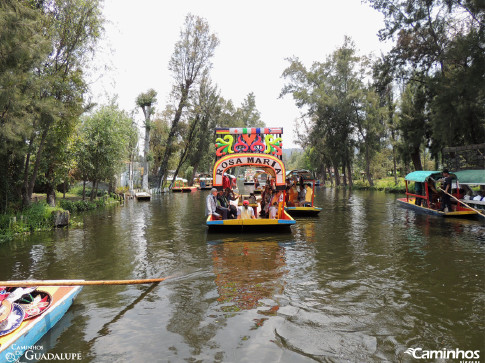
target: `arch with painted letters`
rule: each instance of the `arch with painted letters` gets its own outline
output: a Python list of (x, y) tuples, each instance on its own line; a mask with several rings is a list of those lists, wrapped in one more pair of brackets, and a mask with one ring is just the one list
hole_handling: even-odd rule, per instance
[(236, 154), (230, 154), (223, 157), (216, 161), (213, 170), (213, 188), (222, 189), (224, 172), (228, 169), (238, 166), (243, 166), (248, 165), (272, 169), (274, 173), (276, 189), (280, 190), (284, 190), (286, 186), (285, 183), (285, 177), (286, 173), (284, 163), (278, 158), (272, 155), (249, 153), (240, 153)]

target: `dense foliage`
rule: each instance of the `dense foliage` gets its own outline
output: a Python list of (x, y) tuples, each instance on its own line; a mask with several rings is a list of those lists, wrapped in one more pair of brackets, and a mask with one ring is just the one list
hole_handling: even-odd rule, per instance
[(32, 1), (22, 0), (5, 0), (0, 3), (0, 161), (2, 172), (0, 176), (0, 211), (19, 207), (19, 201), (25, 207), (30, 204), (34, 188), (41, 188), (48, 196), (47, 201), (52, 205), (55, 199), (55, 186), (68, 176), (70, 157), (69, 149), (70, 139), (85, 108), (83, 95), (88, 91), (83, 72), (87, 58), (93, 51), (102, 30), (103, 21), (98, 1), (70, 0)]
[[(296, 57), (290, 58), (283, 75), (286, 82), (280, 96), (291, 95), (302, 112), (296, 127), (298, 141), (305, 152), (292, 154), (287, 158), (288, 166), (310, 168), (326, 181), (349, 184), (358, 179), (360, 185), (372, 187), (375, 180), (391, 176), (398, 184), (398, 174), (409, 170), (440, 166), (443, 147), (482, 143), (485, 138), (485, 8), (478, 0), (365, 0), (368, 4), (384, 14), (386, 24), (379, 34), (381, 39), (395, 41), (392, 51), (377, 58), (357, 54), (356, 46), (349, 37), (332, 54), (308, 67)], [(96, 48), (103, 26), (99, 0), (3, 0), (0, 4), (0, 169), (0, 212), (16, 212), (30, 205), (34, 191), (46, 193), (48, 205), (55, 205), (55, 190), (61, 183), (65, 187), (74, 181), (91, 182), (91, 200), (100, 181), (114, 187), (123, 163), (136, 161), (138, 134), (132, 118), (114, 104), (95, 108), (85, 100), (88, 87), (85, 77), (87, 61)], [(140, 94), (134, 102), (144, 113), (144, 188), (148, 188), (149, 175), (152, 186), (161, 185), (170, 174), (186, 176), (191, 182), (196, 173), (209, 172), (214, 158), (213, 131), (215, 127), (265, 126), (251, 91), (239, 106), (224, 97), (210, 76), (212, 61), (219, 41), (204, 18), (188, 14), (168, 66), (173, 75), (172, 93), (168, 102), (156, 111), (157, 92), (152, 89)]]
[(306, 151), (311, 168), (326, 179), (335, 177), (335, 183), (352, 183), (352, 179), (359, 179), (359, 171), (364, 172), (368, 185), (373, 186), (373, 179), (393, 173), (396, 185), (399, 169), (404, 173), (411, 169), (421, 170), (429, 154), (434, 160), (434, 168), (440, 167), (443, 147), (484, 143), (485, 137), (485, 8), (481, 1), (403, 0), (366, 0), (370, 5), (385, 14), (385, 28), (378, 33), (382, 40), (396, 40), (393, 49), (378, 60), (357, 55), (353, 44), (349, 38), (323, 62), (315, 62), (309, 69), (297, 58), (288, 59), (290, 64), (282, 73), (287, 82), (281, 96), (291, 94), (303, 114), (298, 127), (298, 141)]

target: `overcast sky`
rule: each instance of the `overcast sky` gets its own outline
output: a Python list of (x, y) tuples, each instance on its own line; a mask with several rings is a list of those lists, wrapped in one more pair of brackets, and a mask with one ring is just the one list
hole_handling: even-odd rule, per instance
[[(294, 147), (294, 120), (299, 117), (299, 111), (290, 96), (277, 99), (285, 81), (280, 76), (289, 63), (284, 58), (296, 56), (308, 67), (315, 61), (322, 61), (343, 43), (345, 35), (351, 36), (360, 54), (379, 53), (388, 51), (389, 45), (378, 42), (377, 33), (383, 26), (383, 16), (359, 0), (301, 0), (297, 1), (249, 0), (240, 1), (204, 0), (163, 1), (158, 0), (105, 0), (103, 13), (107, 21), (105, 35), (94, 61), (97, 66), (92, 78), (91, 87), (94, 102), (106, 103), (108, 98), (116, 94), (121, 108), (131, 112), (134, 108), (137, 95), (153, 87), (158, 93), (158, 109), (164, 109), (173, 81), (168, 65), (187, 13), (206, 18), (212, 31), (218, 36), (220, 43), (215, 52), (211, 77), (225, 99), (231, 99), (237, 108), (250, 92), (255, 93), (256, 105), (266, 126), (284, 127), (283, 147)], [(136, 112), (135, 117), (140, 124), (143, 117), (141, 112)]]

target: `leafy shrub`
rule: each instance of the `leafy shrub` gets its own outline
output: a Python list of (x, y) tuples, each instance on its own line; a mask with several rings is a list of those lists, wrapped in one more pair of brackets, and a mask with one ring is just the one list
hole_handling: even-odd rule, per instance
[(129, 191), (129, 187), (127, 186), (123, 186), (125, 187), (117, 187), (116, 190), (115, 190), (117, 194), (123, 194), (128, 192)]
[(398, 184), (396, 185), (393, 177), (388, 177), (374, 181), (374, 186), (370, 186), (367, 180), (363, 181), (361, 180), (357, 180), (353, 181), (353, 189), (362, 190), (376, 190), (383, 191), (391, 193), (405, 193), (405, 184), (403, 178), (398, 178)]
[(64, 209), (69, 211), (71, 213), (93, 210), (100, 206), (104, 206), (104, 201), (100, 199), (93, 202), (86, 200), (75, 201), (71, 201), (66, 199), (61, 199), (59, 203), (60, 207)]

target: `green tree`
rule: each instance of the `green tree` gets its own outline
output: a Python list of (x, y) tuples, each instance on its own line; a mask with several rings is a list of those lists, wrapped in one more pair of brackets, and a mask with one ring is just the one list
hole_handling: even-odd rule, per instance
[(32, 131), (33, 117), (31, 105), (31, 101), (40, 86), (32, 70), (40, 66), (51, 50), (51, 43), (48, 38), (43, 35), (42, 13), (29, 1), (6, 0), (0, 2), (0, 167), (2, 171), (0, 175), (0, 211), (6, 211), (11, 203), (21, 199), (22, 167), (27, 148), (25, 140)]
[(200, 168), (202, 165), (202, 170), (208, 172), (210, 167), (206, 164), (208, 159), (213, 161), (214, 153), (210, 153), (213, 139), (213, 135), (216, 124), (221, 112), (221, 99), (217, 87), (211, 83), (209, 79), (201, 83), (197, 97), (196, 107), (193, 109), (198, 113), (199, 123), (197, 133), (188, 157), (190, 165), (193, 166), (192, 175), (188, 179), (192, 184), (196, 172), (201, 171)]
[(385, 108), (379, 106), (379, 98), (373, 89), (366, 89), (361, 93), (362, 98), (359, 102), (359, 106), (356, 113), (356, 126), (358, 137), (358, 145), (360, 152), (364, 155), (365, 165), (364, 167), (366, 176), (370, 186), (374, 186), (371, 170), (372, 161), (375, 155), (381, 149), (381, 142), (384, 136), (384, 126)]
[(96, 195), (99, 181), (110, 181), (114, 179), (116, 174), (120, 171), (124, 161), (129, 157), (130, 151), (129, 146), (135, 132), (133, 125), (133, 120), (124, 112), (120, 110), (114, 105), (102, 107), (91, 116), (87, 117), (83, 122), (79, 132), (80, 137), (76, 143), (75, 153), (78, 157), (77, 161), (80, 172), (88, 180), (92, 181), (91, 201)]
[[(23, 174), (22, 199), (23, 205), (28, 205), (39, 173), (44, 172), (51, 190), (56, 181), (55, 172), (58, 166), (59, 159), (54, 154), (61, 152), (69, 136), (65, 129), (73, 131), (75, 124), (84, 110), (83, 103), (83, 96), (88, 89), (83, 77), (83, 69), (86, 65), (87, 58), (94, 50), (95, 45), (101, 33), (103, 20), (98, 0), (87, 2), (83, 0), (58, 0), (49, 2), (38, 2), (36, 8), (42, 15), (43, 34), (51, 43), (52, 51), (33, 72), (36, 77), (36, 82), (40, 85), (31, 101), (30, 108), (32, 112), (32, 124), (30, 136), (26, 143), (28, 148), (25, 158)], [(46, 170), (40, 169), (43, 164)], [(47, 155), (46, 151), (51, 153)]]
[(237, 109), (237, 110), (234, 116), (239, 127), (264, 127), (265, 125), (261, 119), (260, 114), (256, 107), (255, 95), (251, 91), (246, 97), (243, 101), (241, 107)]
[[(430, 0), (426, 1), (402, 0), (366, 0), (370, 5), (383, 13), (385, 17), (385, 26), (379, 33), (381, 40), (397, 40), (387, 59), (395, 77), (404, 79), (405, 83), (412, 82), (419, 82), (428, 99), (426, 106), (428, 121), (428, 144), (436, 161), (443, 147), (480, 143), (485, 137), (485, 104), (484, 100), (485, 78), (485, 8), (482, 1), (473, 0), (455, 1)], [(419, 155), (413, 155), (414, 166), (419, 166)]]
[(382, 56), (372, 64), (373, 74), (373, 86), (376, 92), (379, 96), (379, 103), (380, 107), (384, 108), (383, 112), (384, 112), (383, 118), (384, 128), (388, 142), (386, 146), (390, 146), (392, 153), (392, 169), (395, 185), (398, 185), (397, 172), (397, 125), (396, 120), (397, 118), (395, 97), (393, 89), (394, 87), (394, 77), (392, 65), (391, 65), (386, 56)]
[(144, 124), (145, 128), (144, 151), (144, 170), (142, 182), (142, 186), (143, 190), (148, 191), (149, 186), (148, 183), (149, 165), (150, 135), (151, 124), (150, 117), (154, 114), (153, 104), (157, 102), (156, 98), (157, 94), (152, 88), (145, 93), (141, 93), (136, 99), (136, 103), (138, 107), (142, 108), (145, 117)]
[[(333, 167), (338, 185), (340, 181), (339, 168), (342, 169), (344, 184), (351, 183), (352, 165), (355, 143), (355, 132), (358, 127), (366, 127), (361, 120), (370, 120), (362, 101), (364, 88), (363, 83), (364, 74), (360, 65), (360, 59), (356, 54), (355, 46), (347, 36), (343, 44), (322, 63), (316, 61), (308, 71), (298, 59), (290, 59), (290, 65), (283, 73), (283, 77), (290, 80), (284, 87), (280, 95), (291, 94), (299, 108), (305, 109), (307, 142), (311, 146), (318, 146), (318, 151), (322, 153), (322, 157), (311, 159), (329, 162)], [(316, 169), (325, 169), (325, 167), (320, 167)]]
[(215, 34), (211, 34), (209, 26), (206, 20), (200, 17), (189, 14), (186, 18), (184, 26), (180, 34), (180, 40), (176, 43), (174, 52), (169, 63), (169, 68), (173, 74), (175, 82), (173, 89), (173, 95), (179, 101), (172, 121), (158, 175), (158, 188), (163, 184), (167, 176), (167, 170), (168, 162), (173, 151), (172, 146), (174, 142), (183, 110), (188, 106), (194, 84), (198, 82), (209, 70), (212, 66), (211, 62), (216, 46), (220, 43)]
[(399, 122), (398, 127), (400, 131), (401, 139), (399, 145), (400, 152), (404, 159), (405, 163), (410, 159), (413, 163), (415, 170), (422, 170), (422, 165), (420, 155), (420, 151), (422, 147), (426, 142), (429, 136), (429, 122), (428, 113), (426, 108), (427, 100), (426, 94), (423, 84), (416, 82), (409, 82), (406, 87), (402, 96), (399, 115)]

